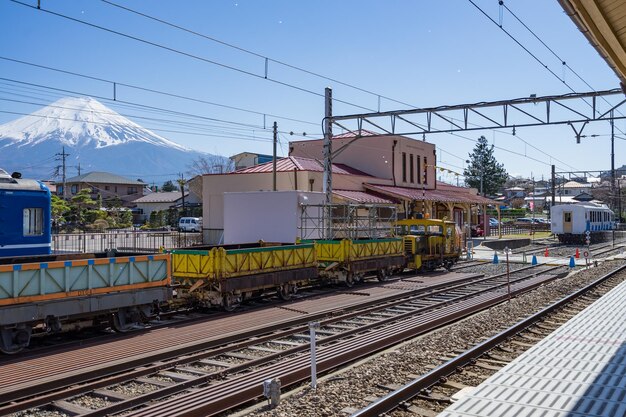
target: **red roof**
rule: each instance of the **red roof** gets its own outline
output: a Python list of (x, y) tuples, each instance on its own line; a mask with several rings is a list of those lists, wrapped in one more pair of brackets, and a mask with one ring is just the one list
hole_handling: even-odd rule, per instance
[(491, 204), (497, 203), (490, 199), (477, 195), (470, 194), (467, 188), (446, 185), (445, 189), (425, 190), (420, 189), (400, 187), (383, 185), (371, 184), (367, 183), (363, 185), (366, 189), (375, 191), (385, 195), (397, 198), (404, 199), (422, 201), (434, 201), (456, 203)]
[[(276, 160), (276, 168), (277, 172), (306, 171), (323, 172), (323, 163), (315, 159), (291, 156)], [(233, 172), (233, 174), (264, 173), (273, 172), (273, 161), (238, 170)], [(332, 173), (334, 174), (357, 175), (371, 177), (371, 175), (344, 164), (332, 164)]]
[(336, 190), (332, 190), (333, 194), (346, 199), (362, 204), (397, 204), (394, 200), (389, 199), (372, 192), (368, 192), (347, 190)]

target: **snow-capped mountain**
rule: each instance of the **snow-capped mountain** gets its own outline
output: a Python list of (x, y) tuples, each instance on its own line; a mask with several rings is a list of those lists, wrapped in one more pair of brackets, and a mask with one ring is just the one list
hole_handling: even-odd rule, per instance
[(146, 129), (126, 118), (92, 98), (86, 97), (76, 98), (70, 97), (61, 99), (31, 114), (0, 126), (0, 167), (9, 172), (18, 170), (26, 177), (48, 179), (60, 161), (55, 161), (54, 155), (63, 151), (71, 155), (66, 159), (67, 173), (69, 177), (77, 174), (75, 168), (80, 164), (82, 172), (97, 171), (105, 171), (121, 175), (146, 176), (146, 182), (151, 182), (149, 177), (187, 171), (193, 160), (211, 155), (189, 149), (166, 139)]

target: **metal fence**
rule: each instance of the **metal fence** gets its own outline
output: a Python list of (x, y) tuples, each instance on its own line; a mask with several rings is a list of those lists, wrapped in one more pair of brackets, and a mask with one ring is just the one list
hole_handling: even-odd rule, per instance
[[(550, 224), (539, 224), (525, 225), (505, 224), (501, 224), (501, 233), (504, 235), (518, 234), (521, 235), (527, 235), (531, 234), (535, 232), (546, 231), (550, 231)], [(490, 227), (488, 236), (498, 236), (498, 225)]]
[(171, 249), (191, 246), (202, 243), (202, 233), (192, 233), (169, 231), (137, 231), (110, 231), (99, 233), (84, 232), (80, 233), (64, 233), (52, 235), (52, 249), (54, 253), (76, 252), (80, 253), (101, 252), (114, 249), (120, 251), (145, 252), (156, 252), (162, 249)]

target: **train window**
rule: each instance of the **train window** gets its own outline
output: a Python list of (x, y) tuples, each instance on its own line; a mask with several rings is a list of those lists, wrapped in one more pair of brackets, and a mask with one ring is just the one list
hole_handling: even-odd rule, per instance
[(564, 212), (564, 221), (567, 222), (571, 222), (571, 214), (570, 212), (566, 212), (565, 214)]
[(25, 208), (23, 211), (23, 232), (24, 236), (38, 236), (43, 235), (43, 208)]

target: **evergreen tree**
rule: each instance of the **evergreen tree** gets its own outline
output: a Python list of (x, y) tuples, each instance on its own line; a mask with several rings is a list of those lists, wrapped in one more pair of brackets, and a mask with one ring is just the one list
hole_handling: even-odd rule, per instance
[(506, 181), (508, 176), (503, 164), (497, 162), (493, 154), (494, 146), (489, 146), (486, 138), (481, 136), (469, 157), (468, 166), (464, 171), (465, 181), (466, 185), (481, 190), (481, 176), (482, 178), (482, 195), (494, 195)]
[(165, 182), (162, 187), (162, 191), (166, 192), (170, 192), (175, 191), (178, 189), (174, 183), (170, 180), (169, 180)]

